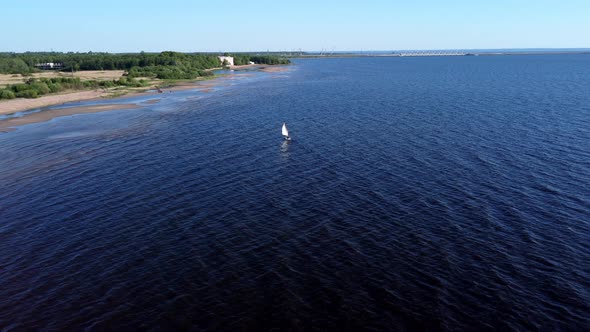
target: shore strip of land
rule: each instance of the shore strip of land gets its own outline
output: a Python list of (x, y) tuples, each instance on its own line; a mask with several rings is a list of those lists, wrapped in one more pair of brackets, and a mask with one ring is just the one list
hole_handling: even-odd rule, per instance
[[(153, 86), (142, 89), (108, 90), (98, 90), (72, 91), (56, 94), (46, 95), (33, 99), (20, 98), (0, 101), (0, 116), (41, 109), (37, 112), (33, 112), (5, 119), (0, 119), (0, 132), (8, 132), (19, 126), (47, 121), (57, 117), (88, 113), (94, 113), (114, 110), (135, 109), (143, 106), (133, 103), (117, 103), (122, 97), (148, 96), (153, 95), (153, 99), (147, 100), (146, 104), (155, 104), (161, 100), (157, 97), (162, 93), (194, 89), (203, 92), (208, 92), (223, 83), (222, 76), (211, 79), (173, 82), (170, 86), (165, 87)], [(284, 66), (252, 65), (244, 65), (242, 66), (233, 66), (229, 68), (237, 71), (244, 70), (258, 70), (271, 73), (289, 70)], [(112, 103), (108, 104), (81, 106), (76, 106), (43, 110), (43, 108), (60, 105), (62, 104), (105, 99), (112, 99)], [(244, 73), (232, 75), (249, 75)]]
[[(193, 89), (199, 89), (205, 92), (210, 91), (213, 87), (217, 85), (216, 79), (202, 80), (197, 79), (192, 81), (184, 81), (169, 83), (171, 85), (166, 87), (161, 87), (157, 84), (144, 88), (137, 89), (133, 88), (123, 89), (109, 89), (67, 91), (62, 93), (45, 95), (33, 99), (21, 98), (0, 101), (0, 115), (7, 115), (25, 111), (31, 110), (74, 102), (104, 99), (109, 98), (116, 99), (117, 97), (130, 96), (134, 96), (161, 93), (157, 90), (164, 91), (173, 91)], [(284, 66), (272, 66), (255, 64), (251, 65), (230, 66), (229, 69), (238, 71), (243, 70), (259, 70), (265, 72), (281, 72), (288, 69)]]
[[(54, 118), (78, 114), (95, 113), (116, 110), (135, 109), (143, 106), (133, 103), (122, 103), (118, 101), (125, 97), (148, 96), (153, 95), (154, 98), (146, 101), (147, 104), (154, 104), (160, 101), (159, 95), (165, 93), (176, 91), (195, 89), (205, 92), (212, 91), (210, 90), (222, 82), (214, 80), (205, 80), (178, 82), (172, 86), (160, 88), (161, 93), (156, 89), (152, 87), (149, 91), (141, 90), (107, 91), (106, 90), (76, 91), (47, 95), (33, 99), (28, 99), (22, 98), (4, 101), (0, 101), (0, 115), (9, 115), (21, 112), (33, 111), (21, 116), (10, 117), (6, 119), (0, 119), (0, 133), (14, 131), (16, 127), (24, 125), (48, 121)], [(97, 105), (77, 106), (73, 103), (87, 101), (100, 100), (111, 99), (113, 103)], [(47, 107), (56, 106), (72, 102), (72, 107), (46, 109), (42, 109)], [(119, 93), (119, 95), (112, 96), (115, 93)], [(33, 110), (40, 109), (38, 112)]]
[(67, 103), (94, 100), (102, 100), (110, 98), (114, 100), (123, 97), (157, 94), (161, 93), (157, 89), (164, 92), (194, 89), (210, 89), (216, 85), (212, 80), (203, 81), (203, 79), (198, 81), (182, 82), (176, 83), (168, 87), (151, 87), (140, 89), (132, 89), (118, 90), (114, 89), (106, 90), (67, 91), (62, 93), (45, 95), (34, 99), (20, 98), (0, 101), (0, 115), (7, 115), (30, 110), (59, 105)]
[(30, 124), (48, 121), (54, 118), (78, 114), (95, 113), (113, 110), (120, 110), (138, 108), (142, 106), (135, 104), (107, 104), (103, 105), (94, 105), (53, 109), (27, 114), (26, 116), (10, 118), (5, 120), (0, 121), (0, 132), (7, 132), (15, 130), (14, 127)]

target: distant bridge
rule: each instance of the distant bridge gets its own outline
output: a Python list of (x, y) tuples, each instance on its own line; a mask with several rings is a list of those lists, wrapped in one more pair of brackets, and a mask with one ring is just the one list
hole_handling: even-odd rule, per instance
[(420, 57), (431, 56), (462, 56), (473, 55), (473, 54), (461, 51), (403, 51), (401, 52), (397, 52), (398, 56)]

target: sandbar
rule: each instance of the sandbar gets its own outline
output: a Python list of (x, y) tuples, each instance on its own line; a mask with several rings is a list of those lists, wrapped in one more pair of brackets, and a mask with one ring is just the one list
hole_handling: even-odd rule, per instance
[(6, 132), (13, 131), (15, 127), (30, 124), (48, 121), (54, 118), (78, 114), (91, 113), (95, 113), (114, 110), (119, 110), (139, 108), (141, 106), (134, 104), (107, 104), (103, 105), (94, 105), (44, 110), (37, 112), (31, 113), (21, 117), (10, 118), (5, 120), (0, 120), (0, 132)]
[(264, 67), (260, 68), (261, 71), (269, 73), (282, 72), (283, 72), (289, 71), (289, 68), (285, 66), (274, 66), (270, 67)]
[(281, 72), (288, 71), (289, 69), (288, 65), (271, 65), (257, 64), (253, 64), (251, 65), (247, 65), (229, 66), (229, 69), (240, 71), (239, 70), (257, 69), (264, 72)]

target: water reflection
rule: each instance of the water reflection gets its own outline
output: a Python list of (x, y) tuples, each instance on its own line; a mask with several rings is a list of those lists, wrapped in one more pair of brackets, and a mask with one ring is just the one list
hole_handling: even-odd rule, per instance
[(290, 147), (291, 141), (283, 140), (283, 142), (281, 145), (281, 154), (283, 158), (287, 158), (290, 156), (289, 147)]

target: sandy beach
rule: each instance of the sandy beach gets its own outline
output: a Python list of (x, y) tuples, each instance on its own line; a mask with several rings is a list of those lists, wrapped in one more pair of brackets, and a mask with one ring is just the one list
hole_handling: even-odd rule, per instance
[(18, 112), (55, 105), (63, 104), (63, 103), (79, 101), (90, 100), (106, 96), (109, 94), (99, 90), (93, 90), (91, 91), (79, 91), (48, 95), (33, 99), (20, 98), (0, 101), (0, 115), (10, 114)]

